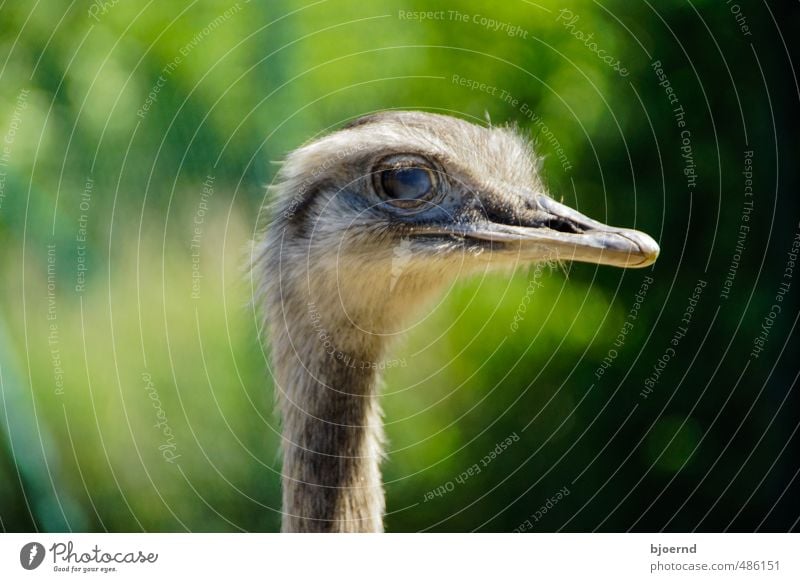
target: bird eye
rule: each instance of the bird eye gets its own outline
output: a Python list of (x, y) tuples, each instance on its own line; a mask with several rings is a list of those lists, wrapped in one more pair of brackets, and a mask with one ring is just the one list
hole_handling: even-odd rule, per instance
[(430, 201), (439, 190), (439, 183), (437, 175), (435, 162), (421, 156), (413, 154), (400, 154), (385, 158), (378, 163), (373, 174), (373, 182), (376, 192), (388, 203), (397, 208), (415, 209)]
[(416, 167), (406, 167), (384, 170), (381, 174), (381, 184), (383, 191), (388, 198), (399, 200), (415, 200), (423, 197), (430, 192), (433, 186), (431, 175), (428, 170)]

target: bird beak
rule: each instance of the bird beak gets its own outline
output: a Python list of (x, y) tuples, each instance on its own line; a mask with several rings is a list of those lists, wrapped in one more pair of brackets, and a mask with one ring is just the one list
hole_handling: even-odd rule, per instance
[(521, 260), (568, 260), (631, 268), (641, 268), (654, 264), (660, 250), (654, 239), (640, 231), (609, 226), (594, 220), (544, 195), (537, 195), (539, 210), (530, 221), (521, 220), (517, 225), (488, 222), (485, 226), (469, 227), (455, 233), (472, 239), (502, 243), (510, 247)]

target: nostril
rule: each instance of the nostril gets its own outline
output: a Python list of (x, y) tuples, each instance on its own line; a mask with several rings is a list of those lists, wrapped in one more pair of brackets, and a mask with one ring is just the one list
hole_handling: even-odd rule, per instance
[(526, 197), (523, 199), (526, 210), (543, 211), (541, 206), (535, 197), (531, 196), (532, 197)]

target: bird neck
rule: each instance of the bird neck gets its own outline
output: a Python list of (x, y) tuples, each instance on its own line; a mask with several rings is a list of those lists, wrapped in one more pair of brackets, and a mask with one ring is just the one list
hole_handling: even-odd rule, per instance
[(379, 379), (377, 361), (383, 357), (384, 346), (380, 336), (360, 331), (349, 319), (329, 315), (336, 310), (313, 302), (302, 305), (285, 300), (273, 306), (271, 317), (272, 345), (278, 396), (283, 422), (283, 532), (382, 532), (382, 517), (385, 505), (379, 466), (382, 453), (382, 426), (376, 392)]

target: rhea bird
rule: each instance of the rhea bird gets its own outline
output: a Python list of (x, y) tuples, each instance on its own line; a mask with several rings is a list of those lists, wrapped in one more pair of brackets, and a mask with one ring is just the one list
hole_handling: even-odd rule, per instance
[(367, 115), (288, 154), (275, 183), (270, 222), (253, 255), (271, 348), (277, 400), (282, 420), (282, 530), (288, 532), (382, 532), (385, 501), (380, 471), (384, 439), (378, 393), (380, 364), (393, 340), (418, 310), (458, 278), (495, 269), (511, 269), (545, 260), (578, 261), (623, 267), (644, 267), (654, 262), (660, 249), (654, 240), (642, 232), (603, 225), (547, 196), (531, 143), (512, 127), (481, 126), (448, 116), (412, 111), (394, 111)]

